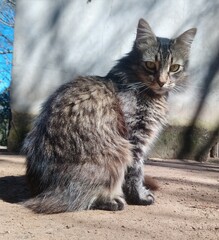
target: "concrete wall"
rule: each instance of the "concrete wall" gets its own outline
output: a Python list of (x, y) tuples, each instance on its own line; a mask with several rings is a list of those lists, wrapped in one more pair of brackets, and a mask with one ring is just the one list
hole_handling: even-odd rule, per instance
[[(219, 118), (219, 79), (217, 62), (219, 57), (219, 32), (216, 27), (219, 17), (219, 1), (198, 0), (194, 1), (188, 0), (125, 0), (93, 0), (89, 3), (85, 0), (58, 0), (54, 1), (48, 0), (17, 0), (17, 10), (16, 14), (12, 90), (12, 109), (16, 112), (28, 113), (34, 115), (38, 113), (41, 104), (54, 89), (61, 84), (79, 75), (105, 75), (115, 63), (115, 61), (131, 50), (135, 36), (138, 19), (142, 17), (148, 21), (157, 35), (165, 37), (173, 37), (192, 27), (198, 27), (198, 32), (192, 48), (190, 75), (190, 87), (182, 93), (171, 97), (170, 122), (175, 125), (188, 125), (196, 111), (198, 116), (197, 120), (198, 124), (214, 130), (218, 126)], [(201, 96), (204, 99), (201, 110), (196, 110)]]

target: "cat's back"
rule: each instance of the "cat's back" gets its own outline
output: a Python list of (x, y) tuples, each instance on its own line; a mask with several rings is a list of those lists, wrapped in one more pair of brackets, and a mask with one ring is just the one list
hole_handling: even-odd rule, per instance
[[(103, 81), (100, 77), (80, 77), (62, 86), (48, 99), (43, 108), (42, 115), (45, 115), (48, 119), (45, 120), (52, 124), (48, 126), (55, 127), (59, 127), (63, 126), (74, 127), (74, 130), (83, 129), (85, 131), (90, 130), (94, 130), (98, 131), (107, 124), (110, 124), (110, 122), (117, 119), (119, 114), (123, 114), (120, 111), (120, 105), (117, 97), (112, 83)], [(52, 123), (57, 124), (57, 126), (53, 126)]]
[(44, 105), (42, 110), (49, 110), (53, 112), (58, 111), (63, 111), (69, 108), (71, 108), (80, 104), (86, 104), (86, 108), (90, 109), (88, 107), (94, 105), (97, 107), (98, 104), (106, 104), (106, 106), (110, 102), (115, 100), (115, 92), (112, 84), (108, 82), (108, 83), (103, 81), (98, 77), (78, 77), (72, 81), (67, 83), (63, 85), (53, 93)]
[(43, 106), (42, 110), (35, 123), (32, 130), (28, 135), (25, 141), (24, 148), (24, 153), (30, 156), (28, 162), (32, 163), (35, 159), (34, 154), (43, 155), (42, 160), (49, 156), (46, 161), (62, 161), (66, 162), (71, 161), (73, 154), (76, 161), (82, 161), (87, 158), (87, 154), (102, 152), (110, 140), (112, 144), (117, 137), (125, 137), (126, 133), (124, 118), (119, 101), (112, 83), (105, 81), (98, 77), (78, 77), (77, 79), (63, 85), (49, 97)]

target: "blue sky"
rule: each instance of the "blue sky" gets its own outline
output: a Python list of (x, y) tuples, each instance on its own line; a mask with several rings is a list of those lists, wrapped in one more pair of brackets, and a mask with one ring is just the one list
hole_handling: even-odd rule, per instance
[[(10, 53), (8, 54), (0, 54), (0, 94), (7, 88), (10, 86), (11, 80), (12, 60), (12, 54)], [(4, 52), (5, 51), (12, 51), (13, 49), (13, 47), (11, 43), (13, 42), (14, 33), (14, 29), (11, 27), (6, 25), (1, 22), (0, 23), (0, 53)]]

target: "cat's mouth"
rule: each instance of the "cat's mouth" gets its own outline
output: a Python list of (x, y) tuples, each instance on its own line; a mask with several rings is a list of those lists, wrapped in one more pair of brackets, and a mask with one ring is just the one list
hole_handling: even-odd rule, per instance
[(159, 82), (155, 82), (155, 80), (149, 87), (155, 94), (164, 95), (169, 92), (174, 88), (175, 84), (172, 82), (167, 81), (167, 82), (163, 84), (159, 84)]
[(159, 95), (164, 95), (171, 90), (170, 89), (170, 88), (165, 86), (165, 85), (161, 87), (159, 86), (152, 86), (151, 89), (153, 92)]

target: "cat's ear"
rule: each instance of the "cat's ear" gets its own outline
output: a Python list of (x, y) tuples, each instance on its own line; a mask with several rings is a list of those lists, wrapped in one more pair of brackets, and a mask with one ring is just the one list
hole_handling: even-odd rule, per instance
[(157, 39), (155, 34), (153, 32), (151, 28), (147, 22), (143, 19), (140, 19), (138, 24), (136, 38), (136, 43), (139, 48), (143, 48), (149, 46), (151, 46), (157, 43)]
[(193, 29), (190, 29), (186, 31), (179, 36), (175, 39), (175, 45), (178, 45), (182, 47), (184, 46), (185, 47), (189, 49), (187, 50), (189, 50), (196, 34), (197, 30), (196, 28), (191, 28)]

